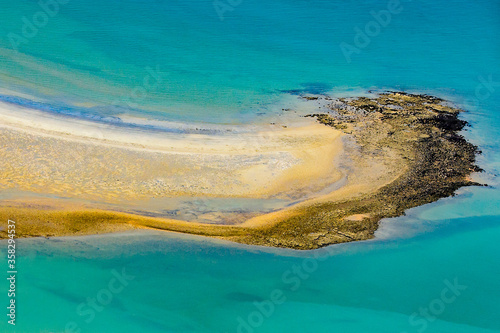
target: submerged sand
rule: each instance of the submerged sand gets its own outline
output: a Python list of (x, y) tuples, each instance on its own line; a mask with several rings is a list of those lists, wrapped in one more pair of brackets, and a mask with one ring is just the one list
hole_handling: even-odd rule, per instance
[[(1, 220), (18, 219), (18, 234), (22, 236), (48, 236), (108, 232), (144, 227), (212, 236), (244, 243), (305, 249), (372, 237), (381, 218), (400, 215), (406, 209), (450, 195), (459, 187), (473, 184), (466, 177), (475, 170), (474, 160), (476, 149), (457, 134), (466, 124), (457, 120), (459, 111), (432, 97), (390, 92), (373, 99), (334, 100), (326, 96), (307, 98), (326, 107), (326, 111), (284, 126), (269, 125), (234, 131), (230, 130), (211, 133), (171, 133), (163, 131), (151, 131), (138, 127), (101, 123), (0, 104), (0, 193), (5, 193), (0, 208)], [(176, 204), (179, 198), (189, 198), (191, 208), (207, 198), (273, 201), (267, 208), (255, 205), (250, 209), (233, 209), (223, 213), (215, 207), (192, 213), (188, 222), (184, 217), (185, 206)]]
[(266, 126), (255, 132), (202, 134), (188, 134), (148, 131), (144, 129), (99, 123), (0, 104), (0, 170), (0, 190), (15, 189), (21, 191), (110, 204), (124, 209), (133, 204), (147, 206), (147, 201), (154, 199), (182, 197), (197, 197), (281, 199), (285, 202), (301, 200), (321, 190), (340, 179), (342, 175), (333, 162), (342, 149), (341, 132), (312, 121), (291, 127)]

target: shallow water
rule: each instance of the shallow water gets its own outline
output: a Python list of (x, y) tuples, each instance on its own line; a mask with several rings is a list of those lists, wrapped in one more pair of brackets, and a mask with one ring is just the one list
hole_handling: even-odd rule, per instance
[[(301, 253), (288, 250), (264, 250), (220, 242), (208, 241), (198, 237), (178, 236), (153, 232), (136, 234), (74, 238), (23, 240), (18, 243), (19, 253), (23, 255), (18, 264), (18, 323), (15, 332), (63, 332), (68, 322), (73, 322), (84, 332), (239, 332), (244, 332), (239, 317), (257, 332), (333, 332), (416, 332), (426, 325), (429, 332), (484, 332), (500, 330), (497, 314), (499, 310), (498, 265), (499, 256), (497, 247), (500, 227), (497, 217), (436, 219), (433, 232), (408, 239), (388, 239), (331, 247), (328, 255), (325, 250)], [(88, 302), (93, 298), (109, 302), (105, 292), (114, 276), (112, 270), (123, 270), (131, 278), (121, 292), (111, 294), (110, 303), (92, 311)], [(281, 291), (284, 303), (269, 307), (268, 302), (274, 290)], [(446, 300), (453, 298), (448, 304), (440, 300), (449, 283), (458, 285), (456, 295), (445, 292)], [(430, 320), (418, 314), (421, 308), (431, 308)], [(264, 304), (264, 316), (259, 317), (255, 303)], [(315, 253), (329, 256), (324, 260), (313, 260)]]
[[(64, 332), (69, 321), (85, 332), (297, 332), (499, 332), (500, 254), (497, 243), (500, 236), (500, 192), (498, 188), (499, 159), (500, 49), (497, 36), (500, 29), (499, 2), (488, 0), (470, 2), (422, 0), (402, 3), (403, 9), (348, 62), (338, 46), (343, 42), (354, 44), (355, 27), (363, 27), (373, 19), (370, 13), (388, 7), (385, 1), (354, 1), (243, 1), (220, 20), (211, 1), (71, 0), (33, 37), (19, 47), (20, 54), (14, 54), (7, 34), (21, 32), (23, 16), (30, 17), (40, 9), (35, 1), (0, 1), (0, 85), (3, 95), (23, 96), (42, 102), (53, 110), (91, 116), (117, 116), (123, 113), (153, 119), (230, 123), (255, 122), (267, 116), (278, 118), (282, 108), (295, 105), (293, 94), (312, 93), (356, 94), (371, 89), (401, 89), (435, 94), (449, 99), (470, 111), (462, 116), (473, 125), (465, 134), (484, 151), (478, 160), (485, 173), (474, 177), (493, 186), (462, 189), (458, 196), (410, 210), (407, 216), (385, 221), (373, 241), (331, 247), (329, 258), (316, 264), (303, 259), (315, 253), (262, 249), (172, 234), (148, 233), (77, 238), (19, 240), (18, 332)], [(113, 271), (124, 269), (135, 278), (91, 319), (90, 313), (80, 316), (77, 308), (88, 312), (87, 297), (105, 296)], [(149, 68), (161, 70), (163, 83), (147, 92), (144, 98), (131, 98), (132, 90), (143, 85)], [(256, 314), (255, 301), (265, 305), (273, 290), (281, 290), (286, 300), (267, 316)], [(443, 302), (442, 293), (453, 280), (466, 287), (453, 301)], [(305, 279), (286, 272), (305, 263), (310, 271)], [(431, 307), (431, 316), (424, 320), (419, 310)], [(12, 331), (2, 319), (0, 331)], [(0, 267), (7, 267), (3, 254)], [(0, 288), (7, 290), (5, 279)]]

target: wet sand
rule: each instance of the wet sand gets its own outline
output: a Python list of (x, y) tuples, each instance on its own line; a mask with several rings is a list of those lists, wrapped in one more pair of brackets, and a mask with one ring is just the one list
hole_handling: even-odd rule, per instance
[(203, 134), (184, 134), (155, 131), (97, 123), (3, 104), (0, 108), (0, 183), (0, 190), (16, 189), (16, 190), (116, 205), (123, 208), (134, 203), (146, 203), (150, 199), (184, 197), (245, 198), (280, 199), (288, 203), (306, 198), (340, 179), (342, 175), (333, 162), (342, 149), (341, 132), (321, 125), (313, 120), (285, 128), (278, 126), (266, 126), (255, 132)]

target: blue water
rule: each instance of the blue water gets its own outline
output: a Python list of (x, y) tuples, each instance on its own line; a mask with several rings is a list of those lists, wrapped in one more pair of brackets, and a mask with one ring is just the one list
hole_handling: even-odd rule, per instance
[[(500, 332), (500, 281), (500, 193), (498, 189), (500, 106), (500, 2), (489, 0), (467, 1), (417, 0), (401, 3), (402, 10), (348, 61), (339, 47), (343, 42), (354, 45), (356, 26), (362, 29), (374, 19), (369, 12), (387, 9), (387, 1), (292, 0), (231, 2), (234, 6), (220, 19), (212, 1), (186, 0), (70, 0), (33, 37), (25, 38), (15, 51), (9, 37), (14, 33), (22, 36), (23, 15), (30, 21), (40, 8), (36, 1), (0, 1), (0, 84), (2, 99), (41, 108), (97, 117), (119, 117), (122, 113), (150, 119), (220, 123), (256, 122), (268, 115), (276, 115), (293, 94), (330, 92), (346, 94), (373, 89), (401, 89), (444, 96), (469, 111), (462, 116), (473, 125), (464, 134), (484, 151), (478, 162), (485, 172), (474, 177), (492, 186), (462, 189), (457, 196), (411, 210), (406, 217), (384, 221), (375, 241), (329, 247), (326, 261), (303, 261), (316, 253), (260, 249), (183, 236), (154, 233), (130, 235), (19, 241), (18, 322), (15, 332), (64, 332), (67, 324), (85, 332)], [(115, 271), (124, 269), (133, 277), (120, 292), (110, 294), (109, 285)], [(88, 298), (112, 296), (108, 304), (89, 313)], [(288, 272), (295, 265), (310, 265), (307, 279)], [(274, 311), (267, 311), (273, 290), (280, 294)], [(451, 295), (447, 284), (456, 282), (464, 288)], [(0, 332), (14, 332), (2, 319)], [(254, 301), (268, 306), (259, 315)], [(431, 307), (429, 318), (419, 314)], [(0, 266), (6, 267), (4, 254)]]
[[(42, 9), (36, 1), (2, 1), (0, 15), (0, 54), (1, 58), (0, 81), (5, 89), (23, 92), (54, 104), (87, 107), (89, 112), (112, 115), (127, 113), (155, 118), (213, 122), (232, 122), (255, 121), (260, 115), (282, 109), (283, 91), (298, 90), (317, 92), (353, 88), (394, 88), (439, 91), (464, 96), (474, 94), (479, 76), (493, 74), (498, 67), (499, 44), (495, 42), (500, 24), (498, 16), (499, 6), (498, 1), (406, 1), (401, 3), (401, 12), (392, 16), (388, 25), (369, 41), (369, 45), (352, 55), (350, 64), (339, 47), (343, 43), (354, 45), (355, 27), (363, 29), (373, 19), (371, 12), (387, 9), (387, 2), (369, 1), (245, 1), (225, 13), (221, 22), (212, 1), (124, 0), (72, 0), (60, 6), (57, 14), (45, 21), (32, 18)], [(26, 21), (41, 23), (33, 38), (27, 28)]]

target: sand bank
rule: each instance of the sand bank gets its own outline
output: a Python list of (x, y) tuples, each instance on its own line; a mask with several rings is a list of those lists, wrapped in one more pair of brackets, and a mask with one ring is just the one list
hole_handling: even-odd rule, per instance
[[(127, 211), (132, 207), (136, 210), (161, 216), (163, 210), (168, 210), (167, 214), (184, 208), (173, 205), (174, 198), (238, 198), (275, 200), (271, 207), (241, 209), (248, 213), (273, 210), (312, 197), (343, 177), (335, 162), (336, 158), (342, 152), (341, 131), (323, 126), (312, 119), (290, 124), (286, 127), (267, 125), (256, 130), (218, 131), (210, 134), (198, 133), (176, 133), (154, 130), (139, 126), (97, 122), (0, 103), (0, 191), (12, 190), (91, 202), (99, 208)], [(190, 219), (197, 220), (196, 215)]]
[[(475, 164), (476, 147), (459, 134), (466, 123), (458, 118), (460, 110), (450, 107), (442, 100), (431, 96), (400, 93), (386, 93), (374, 98), (333, 99), (327, 96), (307, 97), (311, 101), (321, 100), (328, 108), (321, 113), (311, 114), (307, 125), (263, 129), (254, 133), (242, 131), (237, 134), (189, 134), (155, 133), (134, 129), (129, 135), (111, 125), (98, 126), (102, 139), (92, 131), (91, 125), (81, 120), (75, 126), (67, 119), (51, 119), (42, 126), (16, 118), (12, 109), (1, 111), (2, 123), (2, 189), (16, 188), (35, 193), (51, 194), (74, 199), (76, 203), (54, 199), (38, 199), (20, 198), (2, 201), (0, 213), (3, 217), (20, 220), (18, 227), (22, 236), (85, 234), (142, 227), (204, 235), (249, 244), (307, 249), (338, 243), (372, 238), (381, 218), (401, 215), (407, 209), (451, 195), (461, 186), (477, 185), (467, 177), (479, 169)], [(212, 214), (210, 225), (198, 217), (190, 222), (172, 218), (148, 217), (148, 211), (141, 212), (143, 216), (112, 211), (104, 204), (115, 203), (114, 209), (157, 197), (170, 200), (181, 196), (195, 198), (255, 198), (267, 200), (282, 199), (282, 207), (269, 211), (232, 211), (231, 225), (219, 225), (227, 222), (227, 217)], [(24, 116), (31, 120), (41, 115)]]

